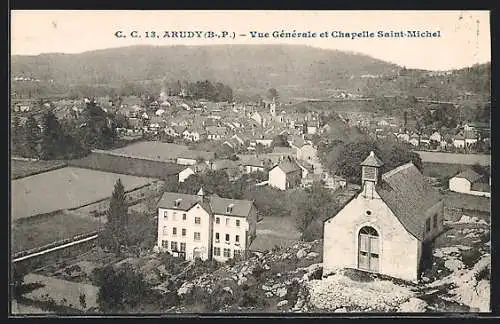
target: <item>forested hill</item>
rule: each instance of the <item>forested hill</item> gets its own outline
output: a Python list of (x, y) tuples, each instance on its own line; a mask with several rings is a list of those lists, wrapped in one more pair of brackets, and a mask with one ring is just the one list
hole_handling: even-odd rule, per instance
[(398, 66), (365, 55), (321, 49), (299, 45), (215, 45), (213, 46), (137, 46), (93, 51), (76, 54), (43, 54), (35, 56), (13, 56), (11, 60), (12, 68), (12, 75), (19, 75), (66, 84), (111, 84), (118, 85), (124, 82), (151, 80), (217, 80), (229, 85), (236, 91), (241, 89), (251, 92), (260, 92), (271, 87), (278, 88), (283, 93), (293, 89), (315, 89), (324, 84), (328, 87), (338, 87), (345, 88), (346, 80), (364, 75), (391, 75), (400, 70)]

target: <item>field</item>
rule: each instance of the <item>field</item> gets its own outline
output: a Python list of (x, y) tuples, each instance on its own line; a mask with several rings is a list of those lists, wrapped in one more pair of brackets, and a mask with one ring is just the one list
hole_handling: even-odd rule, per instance
[(117, 179), (121, 179), (126, 191), (138, 188), (155, 181), (152, 179), (84, 169), (71, 167), (67, 167), (12, 181), (12, 219), (14, 220), (52, 212), (59, 210), (71, 209), (88, 204), (110, 197)]
[(110, 151), (111, 154), (117, 154), (137, 158), (158, 161), (165, 161), (174, 160), (181, 156), (185, 158), (193, 158), (202, 157), (206, 159), (209, 159), (213, 157), (213, 152), (190, 150), (189, 146), (176, 144), (148, 141), (150, 142), (140, 142), (129, 145), (128, 146)]
[(454, 176), (460, 172), (470, 167), (470, 166), (466, 165), (456, 164), (441, 163), (429, 162), (423, 162), (423, 175), (425, 176), (437, 178), (442, 179), (448, 179)]
[(482, 165), (487, 166), (491, 165), (491, 156), (483, 154), (461, 154), (453, 153), (435, 152), (417, 151), (421, 158), (423, 163), (431, 162), (432, 163), (458, 164), (465, 165), (472, 165), (476, 163)]
[(63, 212), (39, 219), (29, 219), (26, 221), (12, 224), (11, 237), (11, 252), (15, 253), (39, 247), (79, 235), (92, 232), (98, 230), (100, 226), (99, 219), (81, 216), (66, 212)]
[(27, 161), (23, 160), (11, 159), (11, 179), (17, 179), (40, 173), (49, 171), (55, 169), (64, 167), (65, 163), (61, 161)]
[(251, 245), (250, 249), (254, 251), (264, 251), (273, 249), (276, 245), (282, 247), (287, 247), (294, 244), (298, 240), (300, 239), (300, 233), (295, 228), (291, 217), (265, 217), (262, 221), (257, 224), (257, 236), (255, 240)]
[(477, 211), (485, 213), (491, 212), (491, 199), (489, 198), (483, 197), (464, 194), (453, 192), (448, 191), (445, 195), (445, 204), (450, 207), (461, 208), (466, 210)]
[(83, 158), (69, 161), (69, 165), (71, 166), (107, 172), (112, 172), (134, 176), (154, 178), (165, 180), (171, 176), (176, 175), (181, 171), (182, 167), (176, 164), (157, 161), (146, 160), (95, 152)]

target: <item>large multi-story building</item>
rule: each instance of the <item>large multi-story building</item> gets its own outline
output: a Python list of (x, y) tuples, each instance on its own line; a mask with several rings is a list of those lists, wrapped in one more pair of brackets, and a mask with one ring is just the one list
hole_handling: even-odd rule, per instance
[(221, 198), (217, 196), (205, 196), (201, 188), (197, 195), (191, 195), (168, 192), (164, 193), (158, 204), (158, 234), (157, 245), (159, 250), (168, 252), (176, 256), (184, 257), (187, 261), (198, 257), (203, 260), (212, 259), (219, 261), (226, 261), (234, 257), (244, 256), (256, 235), (256, 229), (257, 215), (255, 206), (252, 201)]

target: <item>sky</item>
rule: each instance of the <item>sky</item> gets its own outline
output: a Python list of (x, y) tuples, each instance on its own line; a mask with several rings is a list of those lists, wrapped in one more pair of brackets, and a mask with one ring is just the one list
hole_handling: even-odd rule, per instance
[[(446, 70), (466, 67), (491, 60), (491, 49), (489, 11), (201, 11), (140, 11), (109, 11), (76, 10), (44, 11), (12, 10), (11, 15), (11, 55), (37, 55), (41, 53), (77, 53), (93, 50), (138, 45), (200, 45), (223, 44), (302, 44), (316, 47), (361, 53), (406, 67), (433, 70)], [(412, 30), (440, 32), (440, 38), (429, 38), (332, 38), (330, 32), (387, 32)], [(236, 35), (234, 39), (185, 38), (181, 39), (163, 38), (164, 31), (227, 31)], [(284, 38), (252, 38), (248, 35), (253, 31), (270, 33), (281, 30), (319, 33), (328, 32), (329, 37), (303, 38), (296, 39)], [(127, 37), (134, 29), (144, 36), (146, 31), (156, 31), (160, 38), (117, 38), (114, 33), (122, 30)]]

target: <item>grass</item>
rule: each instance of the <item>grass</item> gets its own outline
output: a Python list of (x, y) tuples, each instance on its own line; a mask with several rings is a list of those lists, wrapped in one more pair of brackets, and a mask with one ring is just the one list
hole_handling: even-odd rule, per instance
[(126, 157), (102, 153), (97, 153), (95, 152), (83, 158), (69, 161), (69, 165), (77, 167), (107, 172), (111, 172), (135, 176), (154, 178), (167, 180), (170, 176), (177, 174), (182, 168), (181, 166), (171, 163), (167, 163), (159, 161), (143, 160), (135, 158)]
[[(483, 213), (491, 213), (491, 200), (490, 198), (464, 194), (449, 191), (445, 193), (445, 202), (446, 206), (456, 208), (461, 208), (465, 210), (482, 212)], [(483, 219), (489, 223), (490, 221), (489, 217), (485, 217), (483, 214)]]
[(257, 224), (257, 236), (250, 248), (251, 250), (260, 251), (272, 250), (275, 246), (283, 247), (287, 247), (294, 244), (300, 237), (300, 233), (296, 229), (291, 218), (292, 217), (265, 217), (262, 221)]
[(491, 156), (484, 154), (462, 154), (454, 153), (436, 152), (432, 152), (418, 151), (423, 163), (430, 163), (428, 162), (437, 163), (453, 164), (472, 165), (478, 163), (481, 165), (491, 165)]
[(29, 220), (19, 223), (14, 223), (11, 232), (11, 249), (13, 253), (35, 248), (73, 237), (82, 234), (98, 230), (99, 226), (98, 220), (88, 217), (78, 216), (66, 213), (59, 213), (46, 218)]
[(97, 171), (71, 167), (63, 168), (43, 173), (12, 181), (12, 219), (15, 220), (56, 211), (75, 208), (89, 204), (110, 197), (117, 179), (121, 179), (126, 191), (132, 190), (146, 185), (153, 182), (154, 179)]
[(11, 179), (17, 179), (26, 177), (48, 171), (63, 167), (66, 165), (65, 162), (59, 161), (27, 161), (21, 160), (11, 159)]

